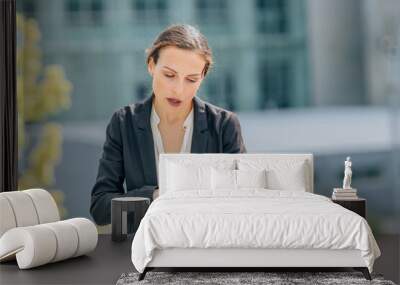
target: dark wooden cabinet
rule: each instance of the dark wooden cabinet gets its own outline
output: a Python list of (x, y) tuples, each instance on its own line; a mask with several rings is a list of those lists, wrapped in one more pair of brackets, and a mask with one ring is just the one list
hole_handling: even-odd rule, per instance
[(333, 202), (338, 204), (345, 208), (350, 210), (356, 213), (365, 218), (366, 218), (366, 199), (362, 198), (358, 198), (357, 200), (344, 200), (332, 199)]

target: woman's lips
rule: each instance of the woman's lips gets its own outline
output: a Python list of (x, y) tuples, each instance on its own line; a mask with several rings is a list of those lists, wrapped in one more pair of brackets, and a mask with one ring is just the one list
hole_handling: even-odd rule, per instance
[(167, 98), (167, 102), (168, 101), (170, 105), (175, 107), (180, 106), (180, 105), (182, 102), (181, 100), (173, 98)]

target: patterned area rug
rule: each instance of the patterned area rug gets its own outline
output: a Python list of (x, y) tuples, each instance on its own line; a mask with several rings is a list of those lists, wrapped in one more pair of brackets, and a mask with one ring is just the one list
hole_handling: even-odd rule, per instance
[(395, 285), (394, 282), (383, 279), (382, 275), (372, 274), (372, 281), (366, 280), (361, 272), (159, 272), (151, 271), (146, 274), (145, 279), (138, 281), (139, 273), (132, 273), (122, 274), (116, 284), (121, 285), (146, 284), (155, 284), (159, 285), (166, 284), (220, 284), (226, 285), (239, 284), (282, 284), (288, 285), (295, 284), (333, 284), (337, 285), (354, 284), (380, 284)]

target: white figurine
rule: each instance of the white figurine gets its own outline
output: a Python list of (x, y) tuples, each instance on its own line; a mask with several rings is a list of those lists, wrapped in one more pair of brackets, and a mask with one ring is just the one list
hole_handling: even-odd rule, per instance
[(352, 165), (351, 158), (349, 157), (347, 157), (345, 163), (344, 177), (343, 184), (343, 189), (352, 189), (351, 186), (352, 171), (351, 167)]

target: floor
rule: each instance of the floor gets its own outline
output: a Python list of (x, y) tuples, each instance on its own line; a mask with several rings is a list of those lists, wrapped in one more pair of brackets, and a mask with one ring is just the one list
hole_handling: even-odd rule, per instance
[(378, 244), (381, 251), (381, 256), (376, 261), (374, 267), (374, 272), (383, 274), (386, 279), (391, 280), (397, 284), (400, 284), (400, 234), (395, 235), (391, 234), (392, 235), (386, 234), (388, 235), (377, 235), (376, 238)]

